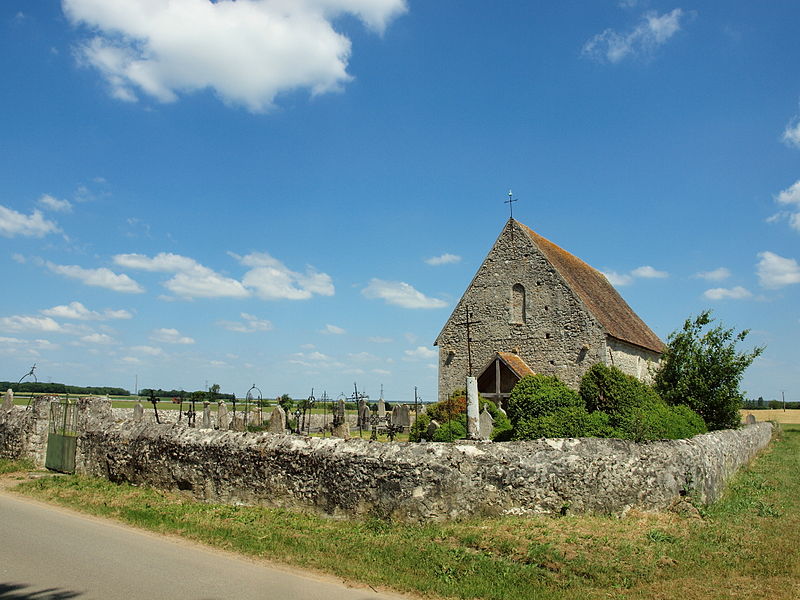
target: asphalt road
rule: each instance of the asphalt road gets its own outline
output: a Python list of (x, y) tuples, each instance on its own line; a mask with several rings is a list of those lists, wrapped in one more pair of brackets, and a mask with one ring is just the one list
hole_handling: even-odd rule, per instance
[(305, 600), (399, 600), (401, 596), (376, 593), (369, 588), (349, 588), (336, 580), (295, 572), (208, 549), (201, 546), (136, 530), (122, 525), (24, 499), (0, 491), (0, 600), (57, 600), (74, 598), (105, 600), (169, 600), (251, 600), (281, 599)]

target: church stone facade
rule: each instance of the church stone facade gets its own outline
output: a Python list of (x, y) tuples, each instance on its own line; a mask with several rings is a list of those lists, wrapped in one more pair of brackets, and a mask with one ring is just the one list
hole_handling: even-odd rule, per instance
[[(627, 373), (646, 380), (660, 359), (664, 344), (633, 311), (601, 273), (512, 218), (506, 225), (435, 341), (439, 349), (439, 401), (447, 398), (452, 391), (464, 388), (466, 375), (477, 376), (480, 393), (504, 404), (514, 384), (525, 374), (536, 373), (556, 376), (576, 390), (583, 374), (597, 362), (615, 366)], [(471, 343), (467, 349), (467, 321)]]

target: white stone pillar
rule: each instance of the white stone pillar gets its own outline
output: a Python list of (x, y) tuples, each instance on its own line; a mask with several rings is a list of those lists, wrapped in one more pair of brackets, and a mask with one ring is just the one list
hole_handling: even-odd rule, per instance
[(476, 440), (480, 439), (479, 405), (478, 396), (477, 378), (471, 376), (466, 378), (467, 400), (467, 439)]

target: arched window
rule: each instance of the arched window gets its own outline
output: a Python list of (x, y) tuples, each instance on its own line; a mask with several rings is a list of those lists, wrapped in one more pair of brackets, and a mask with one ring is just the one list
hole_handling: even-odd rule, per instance
[(518, 283), (512, 287), (511, 300), (511, 323), (526, 323), (526, 292), (524, 286)]

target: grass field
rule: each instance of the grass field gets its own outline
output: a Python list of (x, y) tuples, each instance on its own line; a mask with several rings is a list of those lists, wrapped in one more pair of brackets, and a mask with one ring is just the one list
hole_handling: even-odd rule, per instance
[(661, 514), (631, 513), (622, 519), (601, 516), (507, 517), (442, 524), (410, 525), (368, 519), (343, 521), (285, 510), (198, 503), (182, 495), (76, 476), (45, 478), (20, 484), (18, 492), (161, 533), (173, 534), (243, 554), (334, 574), (345, 579), (432, 597), (506, 599), (663, 599), (699, 600), (736, 598), (789, 600), (800, 597), (800, 426), (784, 425), (782, 436), (733, 479), (724, 498), (711, 507)]
[(789, 409), (785, 410), (779, 409), (768, 409), (764, 410), (742, 410), (743, 419), (748, 414), (753, 414), (758, 422), (773, 421), (785, 424), (800, 424), (800, 409)]

